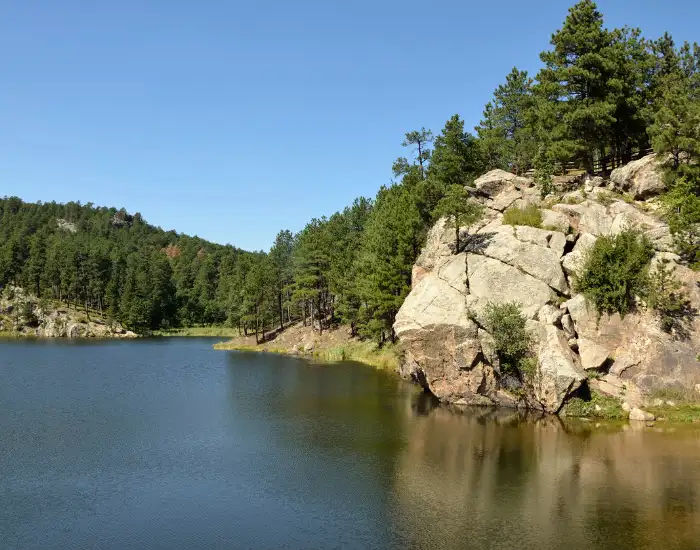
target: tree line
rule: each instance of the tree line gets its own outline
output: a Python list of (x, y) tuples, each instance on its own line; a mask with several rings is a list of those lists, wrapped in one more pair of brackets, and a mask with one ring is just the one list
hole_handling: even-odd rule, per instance
[(698, 260), (700, 121), (700, 51), (696, 44), (677, 47), (668, 33), (656, 40), (645, 40), (638, 29), (606, 29), (594, 2), (583, 0), (571, 7), (562, 27), (552, 35), (551, 48), (540, 55), (543, 66), (534, 79), (514, 67), (486, 105), (475, 135), (465, 130), (463, 119), (454, 114), (437, 135), (425, 128), (407, 132), (402, 144), (408, 152), (393, 163), (394, 182), (381, 188), (374, 199), (361, 197), (331, 216), (312, 219), (300, 232), (280, 231), (268, 252), (248, 252), (149, 226), (138, 214), (76, 203), (28, 204), (16, 198), (0, 199), (0, 284), (17, 283), (38, 295), (101, 312), (137, 331), (196, 324), (226, 324), (261, 339), (268, 332), (298, 321), (322, 331), (337, 323), (347, 323), (355, 334), (382, 342), (393, 339), (393, 320), (410, 288), (412, 269), (428, 229), (438, 217), (447, 216), (455, 229), (455, 248), (460, 249), (459, 227), (479, 219), (480, 209), (468, 196), (468, 187), (479, 174), (497, 167), (521, 174), (531, 169), (544, 189), (551, 176), (571, 162), (591, 172), (596, 164), (606, 171), (629, 160), (635, 151), (653, 146), (656, 152), (669, 156), (667, 213), (679, 247), (690, 264)]

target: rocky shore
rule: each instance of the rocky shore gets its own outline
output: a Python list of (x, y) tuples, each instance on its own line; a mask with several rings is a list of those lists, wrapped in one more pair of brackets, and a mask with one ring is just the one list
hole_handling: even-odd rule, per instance
[(63, 338), (133, 338), (138, 337), (134, 332), (127, 330), (115, 321), (109, 321), (95, 312), (87, 313), (83, 310), (70, 308), (54, 301), (40, 300), (18, 287), (8, 286), (0, 291), (0, 334), (22, 337)]
[[(678, 263), (669, 229), (657, 214), (659, 206), (653, 197), (664, 188), (657, 160), (651, 155), (613, 171), (609, 180), (585, 175), (555, 178), (556, 193), (542, 199), (532, 180), (497, 169), (476, 179), (474, 195), (485, 206), (486, 216), (475, 226), (461, 228), (463, 247), (454, 249), (454, 231), (442, 218), (431, 228), (426, 244), (413, 269), (412, 289), (397, 316), (394, 327), (405, 352), (402, 374), (418, 382), (444, 402), (466, 405), (493, 405), (559, 412), (570, 397), (592, 392), (618, 399), (631, 418), (649, 419), (642, 410), (654, 392), (669, 390), (700, 395), (700, 322), (697, 316), (688, 320), (685, 335), (664, 332), (657, 316), (641, 304), (626, 316), (599, 314), (575, 289), (575, 279), (591, 246), (603, 235), (614, 235), (633, 227), (649, 238), (654, 250), (653, 264), (665, 259), (685, 290), (695, 313), (700, 307), (700, 286), (698, 273)], [(530, 382), (519, 384), (501, 372), (484, 316), (488, 302), (518, 302), (533, 338), (537, 369)], [(538, 208), (542, 216), (541, 228), (504, 224), (504, 212), (511, 207), (523, 208), (529, 205)]]

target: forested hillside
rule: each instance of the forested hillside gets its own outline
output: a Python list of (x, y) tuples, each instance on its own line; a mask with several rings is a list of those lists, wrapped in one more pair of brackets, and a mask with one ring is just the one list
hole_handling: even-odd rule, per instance
[(699, 262), (700, 184), (697, 161), (700, 154), (700, 50), (697, 44), (676, 46), (669, 35), (647, 40), (636, 28), (606, 29), (593, 1), (583, 0), (572, 7), (562, 27), (552, 35), (550, 49), (540, 54), (543, 67), (533, 78), (515, 67), (495, 91), (474, 134), (467, 131), (459, 115), (452, 116), (437, 135), (424, 128), (406, 133), (403, 144), (409, 153), (392, 164), (396, 182), (380, 189), (375, 199), (359, 198), (337, 214), (312, 220), (297, 234), (281, 230), (268, 253), (251, 253), (148, 226), (138, 214), (77, 204), (27, 204), (14, 197), (0, 201), (0, 285), (16, 283), (39, 295), (103, 310), (133, 330), (196, 324), (224, 323), (257, 333), (297, 320), (313, 323), (320, 331), (339, 321), (350, 325), (354, 333), (382, 341), (393, 338), (393, 320), (410, 288), (412, 266), (424, 242), (427, 229), (440, 216), (448, 215), (457, 227), (479, 216), (466, 191), (477, 175), (497, 167), (521, 174), (531, 171), (544, 196), (552, 192), (552, 177), (574, 166), (590, 173), (606, 173), (650, 148), (667, 159), (667, 194), (662, 200), (680, 255), (692, 266)]
[(216, 245), (198, 238), (165, 231), (147, 224), (139, 214), (129, 215), (123, 210), (70, 203), (64, 205), (53, 203), (38, 204), (26, 203), (15, 197), (0, 199), (0, 284), (13, 283), (40, 297), (56, 299), (73, 306), (94, 309), (139, 331), (183, 324), (221, 323), (226, 320), (226, 296), (223, 289), (235, 272), (235, 267), (243, 257), (255, 257), (233, 247)]

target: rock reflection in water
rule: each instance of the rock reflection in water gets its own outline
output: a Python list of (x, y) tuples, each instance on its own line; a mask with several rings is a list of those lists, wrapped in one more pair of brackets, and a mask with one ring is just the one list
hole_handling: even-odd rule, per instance
[(473, 408), (457, 412), (437, 405), (426, 395), (415, 395), (411, 401), (412, 417), (405, 427), (406, 446), (397, 464), (394, 491), (394, 529), (405, 534), (412, 547), (527, 548), (696, 548), (700, 537), (700, 431), (694, 429), (646, 427), (623, 424), (602, 425), (553, 417), (527, 417), (516, 411)]

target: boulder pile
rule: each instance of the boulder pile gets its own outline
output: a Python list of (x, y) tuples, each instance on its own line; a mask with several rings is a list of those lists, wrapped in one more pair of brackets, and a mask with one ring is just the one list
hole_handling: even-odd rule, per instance
[[(570, 395), (587, 386), (607, 395), (620, 397), (632, 407), (640, 406), (650, 391), (666, 388), (691, 388), (700, 382), (700, 321), (695, 318), (688, 336), (681, 340), (663, 331), (657, 315), (641, 306), (625, 316), (600, 314), (575, 289), (575, 278), (582, 268), (588, 251), (601, 235), (614, 235), (632, 227), (647, 235), (655, 250), (654, 261), (667, 260), (684, 286), (693, 308), (700, 309), (700, 285), (697, 273), (677, 263), (668, 226), (654, 214), (654, 202), (638, 202), (632, 199), (647, 199), (664, 188), (654, 157), (645, 157), (613, 171), (609, 182), (600, 178), (584, 178), (577, 189), (543, 201), (532, 180), (494, 169), (474, 181), (475, 194), (487, 213), (477, 225), (461, 228), (466, 245), (454, 251), (454, 231), (443, 218), (430, 229), (426, 244), (413, 269), (412, 289), (397, 315), (394, 328), (406, 352), (401, 374), (417, 381), (441, 400), (455, 404), (523, 407), (557, 413)], [(527, 321), (527, 329), (533, 340), (532, 352), (537, 362), (536, 372), (527, 383), (514, 384), (511, 376), (502, 374), (484, 315), (488, 303), (518, 302)], [(542, 213), (541, 228), (503, 224), (503, 213), (509, 208), (536, 205)], [(623, 199), (618, 190), (628, 193)]]

